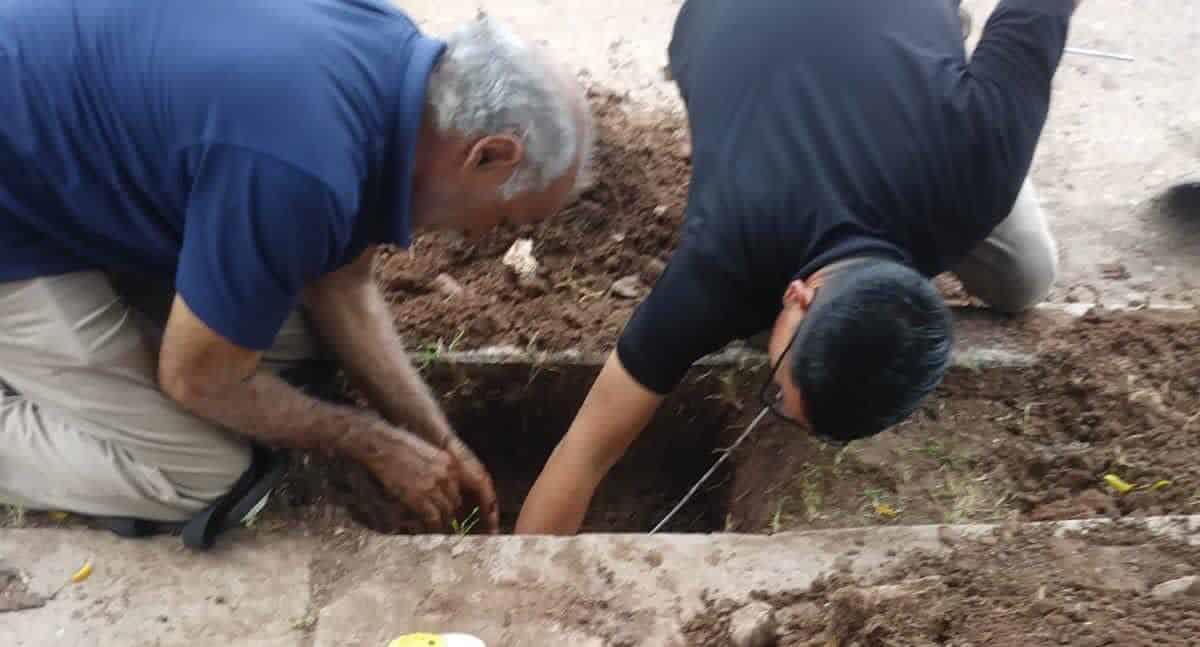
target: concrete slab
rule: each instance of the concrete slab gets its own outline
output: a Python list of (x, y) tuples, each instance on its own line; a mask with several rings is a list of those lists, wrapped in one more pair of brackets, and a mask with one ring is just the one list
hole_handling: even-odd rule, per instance
[[(1136, 301), (1200, 303), (1200, 214), (1168, 218), (1156, 202), (1172, 183), (1200, 172), (1200, 69), (1193, 54), (1200, 45), (1200, 1), (1184, 0), (1154, 3), (1152, 7), (1136, 0), (1084, 1), (1074, 21), (1069, 46), (1132, 55), (1134, 62), (1066, 55), (1056, 78), (1053, 106), (1032, 171), (1061, 248), (1061, 278), (1050, 299), (1060, 302), (1070, 299), (1101, 300), (1110, 306)], [(407, 0), (401, 4), (429, 31), (442, 34), (481, 9), (506, 20), (531, 38), (544, 42), (565, 62), (595, 83), (628, 94), (634, 106), (679, 111), (676, 88), (662, 76), (668, 42), (681, 0), (615, 0), (600, 3), (583, 0), (530, 0), (519, 2), (476, 0)], [(974, 42), (996, 0), (965, 0), (975, 16)]]
[(31, 591), (48, 596), (89, 558), (94, 563), (93, 575), (82, 583), (69, 585), (41, 608), (0, 614), (0, 646), (17, 647), (86, 645), (90, 647), (233, 645), (256, 647), (297, 647), (303, 644), (305, 619), (309, 611), (309, 565), (314, 545), (302, 539), (282, 536), (226, 542), (208, 554), (183, 549), (178, 539), (140, 541), (120, 540), (109, 533), (70, 529), (0, 530), (0, 554), (7, 565), (27, 572)]
[[(331, 580), (318, 583), (330, 600), (319, 613), (315, 646), (385, 645), (395, 635), (416, 631), (457, 631), (475, 634), (491, 645), (658, 646), (681, 645), (680, 624), (701, 609), (705, 591), (715, 598), (745, 598), (753, 591), (779, 592), (808, 588), (819, 574), (836, 570), (863, 573), (879, 567), (898, 553), (917, 548), (940, 552), (957, 537), (990, 533), (994, 525), (890, 527), (770, 535), (593, 535), (568, 538), (538, 537), (465, 538), (431, 537), (378, 537), (370, 540), (342, 569), (329, 572)], [(1200, 517), (1153, 520), (1151, 527), (1200, 542)], [(1055, 525), (1060, 532), (1104, 522), (1067, 522)]]

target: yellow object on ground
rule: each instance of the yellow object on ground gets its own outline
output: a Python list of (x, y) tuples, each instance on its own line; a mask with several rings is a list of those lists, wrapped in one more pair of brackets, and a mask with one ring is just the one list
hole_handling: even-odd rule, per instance
[(1135, 488), (1135, 486), (1126, 482), (1114, 474), (1108, 474), (1104, 477), (1104, 481), (1111, 487), (1119, 493), (1124, 494)]
[(92, 573), (92, 564), (89, 559), (85, 564), (72, 575), (70, 579), (71, 583), (79, 583), (85, 581)]
[(446, 634), (414, 633), (401, 636), (389, 642), (388, 647), (486, 647), (485, 643), (476, 637), (465, 634), (452, 633)]

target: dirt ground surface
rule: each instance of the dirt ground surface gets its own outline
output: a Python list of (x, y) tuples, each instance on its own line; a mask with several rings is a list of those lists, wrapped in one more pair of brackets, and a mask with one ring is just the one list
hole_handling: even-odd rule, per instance
[[(504, 227), (473, 244), (442, 233), (420, 236), (408, 250), (391, 250), (378, 263), (378, 279), (392, 302), (400, 331), (406, 336), (409, 346), (429, 352), (506, 344), (532, 350), (601, 350), (610, 348), (633, 308), (659, 275), (676, 243), (688, 183), (689, 163), (686, 125), (680, 118), (664, 113), (639, 113), (626, 111), (623, 98), (605, 91), (592, 91), (591, 99), (599, 130), (593, 184), (573, 205), (538, 226)], [(532, 240), (532, 255), (540, 264), (535, 276), (524, 280), (501, 261), (515, 241), (522, 238)]]
[[(1135, 523), (1055, 537), (1047, 527), (1003, 526), (978, 539), (947, 538), (948, 550), (937, 552), (919, 550), (901, 556), (875, 574), (858, 576), (834, 571), (821, 577), (803, 591), (752, 594), (752, 599), (767, 603), (774, 611), (780, 647), (887, 647), (935, 645), (1010, 647), (1063, 644), (1079, 647), (1196, 645), (1200, 631), (1200, 584), (1195, 577), (1200, 559), (1200, 546), (1149, 534)], [(708, 599), (706, 611), (690, 620), (684, 629), (690, 646), (731, 647), (731, 617), (751, 600)]]
[[(890, 431), (836, 453), (783, 426), (769, 425), (736, 455), (728, 508), (730, 528), (748, 532), (875, 523), (956, 523), (1017, 518), (1027, 520), (1136, 516), (1200, 512), (1200, 353), (1200, 321), (1192, 314), (1092, 312), (1068, 325), (1048, 332), (1028, 323), (1014, 322), (1012, 326), (1038, 338), (1038, 364), (1026, 368), (952, 369), (941, 388), (912, 418)], [(1122, 493), (1120, 483), (1105, 482), (1110, 474), (1134, 488)]]

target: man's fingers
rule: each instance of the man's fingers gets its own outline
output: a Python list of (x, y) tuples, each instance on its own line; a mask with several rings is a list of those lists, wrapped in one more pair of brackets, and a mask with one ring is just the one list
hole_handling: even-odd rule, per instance
[(424, 503), (420, 508), (420, 512), (427, 527), (432, 530), (442, 530), (445, 526), (445, 519), (438, 505), (432, 500)]
[(450, 474), (444, 482), (441, 489), (443, 494), (451, 506), (451, 515), (462, 509), (463, 500), (457, 470), (452, 469)]
[(460, 463), (465, 483), (478, 502), (481, 514), (486, 520), (489, 533), (497, 533), (499, 528), (499, 514), (497, 502), (497, 497), (492, 480), (486, 470), (478, 461), (469, 459)]
[(500, 531), (500, 511), (496, 499), (496, 487), (492, 483), (492, 478), (488, 477), (486, 469), (477, 462), (472, 466), (464, 467), (464, 476), (467, 480), (467, 484), (479, 503), (479, 511), (487, 517), (487, 531), (494, 534)]
[(459, 508), (455, 506), (447, 495), (444, 492), (438, 491), (430, 494), (430, 499), (438, 509), (442, 518), (442, 523), (438, 528), (443, 530), (449, 526), (450, 522), (457, 519), (458, 512)]

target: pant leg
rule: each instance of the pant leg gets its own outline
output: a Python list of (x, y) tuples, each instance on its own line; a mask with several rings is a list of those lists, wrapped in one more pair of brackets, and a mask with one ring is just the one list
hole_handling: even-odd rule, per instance
[[(101, 272), (83, 272), (0, 285), (0, 378), (18, 394), (4, 397), (0, 409), (0, 432), (4, 437), (0, 459), (0, 499), (34, 509), (57, 509), (92, 515), (125, 516), (164, 521), (185, 520), (226, 492), (249, 466), (250, 451), (247, 439), (190, 414), (171, 401), (157, 386), (157, 350), (162, 328), (155, 336), (156, 321), (131, 307), (115, 291), (110, 280)], [(297, 314), (280, 335), (281, 347), (273, 354), (280, 366), (303, 355), (313, 342)]]
[(1036, 189), (1027, 177), (1020, 191), (1010, 215), (952, 271), (959, 279), (968, 293), (982, 300), (994, 309), (1008, 313), (1016, 313), (1034, 306), (1046, 297), (1056, 280), (1058, 271), (1058, 246), (1050, 231), (1045, 213), (1039, 206)]

